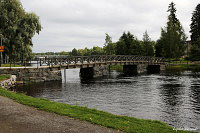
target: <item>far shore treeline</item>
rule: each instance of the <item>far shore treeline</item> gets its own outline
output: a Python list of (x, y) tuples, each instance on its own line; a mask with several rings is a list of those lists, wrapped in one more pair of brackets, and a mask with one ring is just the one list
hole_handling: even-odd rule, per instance
[[(192, 14), (191, 22), (190, 27), (190, 38), (187, 38), (183, 27), (176, 14), (176, 8), (173, 2), (170, 3), (167, 10), (168, 16), (165, 27), (161, 28), (161, 33), (160, 38), (156, 41), (151, 40), (150, 36), (148, 35), (148, 31), (144, 31), (143, 38), (142, 40), (137, 39), (137, 37), (132, 33), (128, 32), (124, 32), (121, 36), (117, 42), (113, 42), (111, 36), (106, 32), (104, 47), (94, 46), (93, 48), (89, 48), (77, 49), (75, 48), (71, 51), (63, 51), (55, 53), (54, 52), (40, 53), (32, 53), (32, 38), (37, 32), (38, 34), (42, 30), (39, 17), (33, 13), (29, 13), (25, 12), (24, 8), (19, 0), (0, 0), (0, 35), (3, 35), (3, 40), (5, 48), (5, 52), (3, 54), (3, 59), (10, 58), (8, 59), (25, 60), (29, 59), (35, 55), (57, 55), (78, 56), (101, 55), (131, 55), (152, 56), (170, 58), (176, 59), (183, 58), (193, 60), (200, 60), (200, 4), (198, 4)], [(192, 41), (186, 41), (190, 39)]]

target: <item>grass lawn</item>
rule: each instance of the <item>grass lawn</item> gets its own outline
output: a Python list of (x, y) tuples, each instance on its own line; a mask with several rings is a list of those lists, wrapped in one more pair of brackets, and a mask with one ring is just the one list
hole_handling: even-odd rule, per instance
[(119, 72), (123, 72), (123, 65), (111, 65), (110, 68), (110, 70), (115, 70)]
[(169, 66), (168, 65), (167, 70), (181, 70), (179, 71), (186, 70), (199, 71), (200, 71), (200, 64), (179, 64), (175, 65)]
[(4, 75), (0, 75), (0, 81), (8, 79), (12, 76), (10, 75), (2, 74)]
[(124, 116), (120, 116), (105, 112), (96, 110), (97, 109), (90, 109), (86, 107), (74, 106), (62, 103), (53, 102), (46, 99), (36, 98), (30, 97), (23, 94), (16, 93), (0, 88), (0, 95), (3, 96), (10, 98), (20, 103), (25, 105), (32, 106), (41, 110), (42, 110), (55, 113), (60, 115), (64, 115), (75, 118), (88, 121), (89, 122), (95, 124), (100, 125), (118, 130), (124, 131), (130, 133), (192, 133), (189, 131), (184, 131), (180, 130), (176, 131), (170, 126), (162, 122), (154, 120), (147, 120)]

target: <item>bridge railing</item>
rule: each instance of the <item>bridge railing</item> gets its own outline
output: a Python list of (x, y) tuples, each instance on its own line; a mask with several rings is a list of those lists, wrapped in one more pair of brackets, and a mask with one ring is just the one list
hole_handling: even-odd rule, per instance
[(166, 62), (164, 58), (156, 57), (141, 56), (131, 55), (103, 55), (97, 56), (99, 55), (96, 55), (92, 56), (71, 56), (63, 57), (41, 58), (37, 58), (33, 59), (40, 65), (38, 66), (47, 66), (62, 65), (79, 64), (83, 64), (100, 63), (105, 63), (128, 62), (141, 63), (158, 64), (165, 64)]
[(26, 60), (20, 61), (18, 62), (12, 59), (13, 60), (9, 60), (7, 64), (11, 64), (8, 66), (19, 66), (17, 65), (24, 66), (33, 66), (37, 67), (42, 66), (47, 66), (51, 67), (56, 65), (60, 65), (60, 66), (64, 65), (83, 64), (98, 64), (105, 63), (103, 64), (119, 63), (138, 63), (161, 64), (165, 64), (167, 63), (165, 59), (166, 58), (154, 57), (145, 56), (129, 55), (93, 55), (91, 56), (55, 56), (57, 57), (51, 56), (44, 56), (38, 57), (38, 56), (31, 60)]

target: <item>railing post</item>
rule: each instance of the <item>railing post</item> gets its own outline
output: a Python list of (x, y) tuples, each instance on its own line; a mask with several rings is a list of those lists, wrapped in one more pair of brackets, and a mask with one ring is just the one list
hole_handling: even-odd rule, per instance
[(38, 57), (37, 59), (37, 69), (38, 67)]
[(64, 70), (64, 76), (65, 86), (66, 84), (66, 67)]

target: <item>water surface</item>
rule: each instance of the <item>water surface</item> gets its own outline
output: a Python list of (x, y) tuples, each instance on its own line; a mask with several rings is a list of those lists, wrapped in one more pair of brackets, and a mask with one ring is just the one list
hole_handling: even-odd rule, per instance
[(200, 131), (200, 72), (191, 72), (189, 71), (178, 73), (147, 74), (135, 76), (125, 76), (119, 72), (111, 72), (107, 77), (95, 79), (84, 81), (79, 78), (79, 69), (72, 69), (67, 71), (67, 79), (60, 82), (52, 82), (33, 84), (35, 85), (22, 86), (16, 87), (17, 91), (23, 92), (30, 96), (46, 98), (57, 102), (61, 102), (73, 105), (87, 106), (87, 107), (105, 111), (113, 113), (119, 115), (123, 115), (140, 118), (148, 119), (159, 120), (163, 121), (176, 128), (190, 130), (195, 130)]

